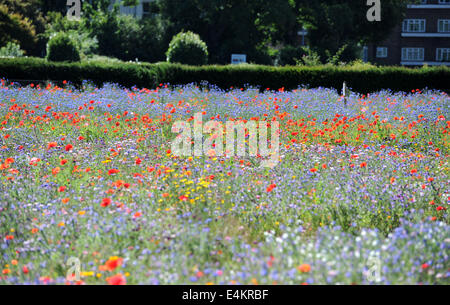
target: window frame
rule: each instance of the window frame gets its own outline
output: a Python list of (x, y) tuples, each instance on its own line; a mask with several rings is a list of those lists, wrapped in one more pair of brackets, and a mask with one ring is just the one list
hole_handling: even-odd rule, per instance
[[(402, 50), (401, 57), (402, 61), (424, 61), (425, 55), (425, 48), (421, 47), (403, 47)], [(415, 53), (416, 51), (418, 56), (414, 56), (413, 58), (410, 58), (409, 55), (413, 54), (415, 55), (414, 51)]]
[[(402, 25), (402, 31), (405, 33), (422, 33), (426, 32), (426, 19), (404, 19)], [(418, 30), (412, 30), (412, 27), (418, 25)]]

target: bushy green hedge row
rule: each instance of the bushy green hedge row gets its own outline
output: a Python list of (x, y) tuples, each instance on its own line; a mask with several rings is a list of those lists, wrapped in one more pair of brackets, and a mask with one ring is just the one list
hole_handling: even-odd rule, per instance
[(278, 89), (283, 87), (287, 90), (296, 88), (305, 85), (311, 88), (318, 87), (328, 87), (340, 90), (344, 81), (355, 91), (366, 93), (386, 89), (397, 91), (408, 91), (414, 89), (437, 89), (449, 92), (450, 86), (450, 67), (439, 67), (415, 69), (396, 67), (335, 67), (331, 66), (309, 67), (279, 67), (248, 65), (224, 66), (189, 66), (165, 63), (152, 64), (144, 63), (110, 63), (100, 62), (78, 63), (53, 63), (37, 58), (18, 58), (14, 59), (0, 59), (0, 78), (14, 79), (57, 80), (67, 80), (80, 85), (82, 80), (90, 80), (99, 86), (103, 83), (108, 82), (116, 83), (129, 87), (133, 86), (151, 88), (161, 83), (167, 83), (175, 85), (206, 81), (222, 88), (241, 87), (246, 85), (259, 86), (263, 89), (267, 88)]
[(77, 85), (81, 84), (83, 80), (90, 80), (98, 86), (100, 86), (104, 83), (109, 82), (117, 83), (129, 87), (133, 86), (144, 87), (153, 87), (156, 83), (155, 69), (148, 68), (148, 65), (138, 65), (133, 63), (129, 63), (81, 62), (72, 63), (62, 62), (49, 62), (43, 59), (37, 58), (16, 58), (12, 59), (4, 58), (0, 60), (0, 78), (4, 78), (20, 82), (20, 80), (43, 80), (60, 81), (67, 80)]

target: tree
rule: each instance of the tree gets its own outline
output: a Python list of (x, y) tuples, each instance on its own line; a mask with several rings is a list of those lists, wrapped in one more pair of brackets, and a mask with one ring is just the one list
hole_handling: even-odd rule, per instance
[(199, 34), (208, 46), (211, 63), (229, 63), (231, 53), (246, 53), (250, 61), (269, 64), (271, 60), (267, 52), (267, 45), (284, 37), (279, 33), (290, 33), (284, 29), (295, 27), (295, 13), (288, 0), (274, 0), (270, 1), (250, 0), (211, 0), (207, 1), (197, 0), (188, 1), (182, 0), (158, 0), (158, 4), (161, 18), (167, 22), (167, 34), (171, 37), (180, 31), (192, 31)]
[(369, 7), (366, 1), (326, 0), (297, 0), (293, 3), (298, 13), (298, 23), (305, 26), (309, 33), (308, 38), (310, 46), (320, 54), (322, 60), (335, 54), (341, 48), (345, 45), (349, 45), (342, 54), (343, 58), (349, 60), (356, 57), (356, 46), (359, 44), (375, 43), (381, 41), (387, 37), (395, 26), (399, 24), (406, 11), (406, 5), (412, 2), (409, 0), (382, 0), (381, 18), (381, 22), (369, 22), (366, 17)]
[(67, 1), (65, 0), (40, 0), (42, 12), (46, 14), (49, 12), (58, 12), (64, 15), (67, 11)]
[[(21, 47), (27, 52), (27, 55), (40, 55), (42, 50), (45, 48), (45, 41), (38, 36), (45, 31), (45, 26), (46, 22), (41, 10), (41, 0), (29, 0), (25, 1), (21, 0), (0, 0), (0, 4), (7, 8), (8, 13), (11, 16), (7, 17), (3, 16), (1, 22), (11, 23), (8, 25), (3, 24), (0, 36), (0, 41), (8, 36), (12, 39), (20, 43)], [(23, 38), (16, 39), (18, 35)], [(2, 13), (6, 13), (4, 9)], [(10, 29), (4, 31), (3, 29)], [(9, 33), (8, 31), (13, 31)]]
[(161, 19), (157, 16), (153, 18), (145, 18), (139, 20), (133, 17), (119, 14), (118, 9), (119, 3), (124, 4), (133, 5), (137, 2), (134, 0), (120, 2), (116, 2), (112, 9), (108, 9), (110, 2), (103, 0), (98, 0), (91, 3), (86, 3), (83, 8), (82, 24), (91, 31), (91, 36), (98, 40), (98, 50), (99, 54), (120, 59), (126, 61), (138, 59), (144, 61), (152, 62), (165, 60), (165, 52), (171, 38), (166, 38), (165, 32)]
[(17, 13), (13, 13), (9, 11), (8, 7), (4, 5), (0, 5), (0, 47), (5, 46), (8, 42), (12, 42), (17, 43), (28, 53), (32, 51), (35, 46), (37, 39), (36, 35), (35, 28), (29, 20), (21, 15)]
[(73, 20), (69, 20), (65, 15), (61, 15), (61, 13), (52, 11), (47, 13), (47, 18), (49, 22), (46, 29), (45, 33), (42, 35), (48, 40), (57, 34), (61, 32), (66, 33), (71, 40), (75, 42), (80, 53), (83, 59), (91, 55), (96, 54), (98, 47), (98, 42), (96, 36), (92, 34), (91, 29), (87, 28), (86, 25), (85, 20), (77, 21)]

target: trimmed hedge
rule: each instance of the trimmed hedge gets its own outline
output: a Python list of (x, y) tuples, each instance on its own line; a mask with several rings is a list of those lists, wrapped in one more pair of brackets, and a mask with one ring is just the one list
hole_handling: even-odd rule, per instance
[(40, 80), (45, 81), (49, 80), (59, 82), (65, 80), (69, 81), (78, 86), (81, 85), (83, 80), (91, 80), (95, 85), (100, 86), (104, 83), (108, 82), (115, 83), (128, 87), (136, 86), (141, 87), (153, 87), (156, 83), (156, 77), (154, 69), (149, 68), (131, 63), (115, 63), (93, 62), (85, 63), (49, 62), (44, 59), (38, 58), (17, 58), (13, 59), (0, 59), (0, 78), (4, 78), (20, 82), (22, 80)]
[(394, 91), (409, 91), (413, 89), (435, 89), (450, 92), (450, 67), (430, 67), (415, 69), (400, 67), (390, 67), (362, 68), (321, 66), (317, 67), (279, 67), (248, 65), (213, 66), (189, 66), (177, 64), (163, 63), (152, 64), (91, 62), (87, 63), (55, 63), (36, 58), (16, 58), (14, 59), (0, 59), (0, 78), (5, 78), (11, 80), (66, 80), (78, 85), (85, 79), (89, 80), (100, 86), (105, 82), (117, 83), (126, 87), (153, 88), (162, 83), (177, 85), (206, 81), (221, 88), (242, 87), (246, 85), (257, 86), (263, 89), (269, 88), (278, 89), (283, 87), (287, 90), (294, 89), (305, 84), (308, 88), (323, 87), (334, 88), (340, 90), (344, 81), (355, 91), (362, 93), (374, 92), (383, 89), (390, 89)]

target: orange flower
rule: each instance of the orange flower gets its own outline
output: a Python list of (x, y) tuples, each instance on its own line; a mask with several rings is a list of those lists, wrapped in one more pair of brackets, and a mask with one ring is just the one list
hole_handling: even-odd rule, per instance
[(47, 149), (48, 148), (49, 149), (53, 148), (57, 146), (57, 142), (52, 142), (48, 143)]
[(55, 175), (59, 173), (61, 169), (59, 168), (61, 167), (57, 167), (53, 169), (52, 170), (52, 174)]
[(312, 168), (311, 167), (310, 172), (315, 173), (313, 172), (317, 172), (317, 169), (316, 168)]
[(303, 273), (307, 273), (311, 270), (311, 266), (308, 264), (303, 264), (297, 267), (297, 268), (299, 272)]
[(367, 167), (367, 163), (366, 162), (362, 162), (360, 165), (361, 168)]

